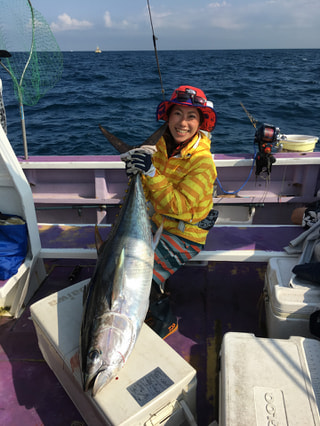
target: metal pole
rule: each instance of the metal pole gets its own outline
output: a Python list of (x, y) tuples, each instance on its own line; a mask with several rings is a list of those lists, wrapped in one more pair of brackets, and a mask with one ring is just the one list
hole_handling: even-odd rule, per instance
[[(28, 160), (28, 151), (26, 133), (25, 123), (24, 114), (24, 109), (22, 101), (22, 98), (20, 98), (20, 94), (19, 92), (19, 96), (20, 102), (19, 100), (20, 106), (20, 110), (21, 122), (23, 141), (24, 151), (25, 159)], [(20, 90), (19, 91), (20, 93)]]

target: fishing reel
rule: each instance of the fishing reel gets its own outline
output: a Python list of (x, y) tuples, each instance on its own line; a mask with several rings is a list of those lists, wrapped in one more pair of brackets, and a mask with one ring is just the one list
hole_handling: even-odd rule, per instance
[(279, 141), (280, 137), (280, 129), (268, 124), (262, 124), (256, 131), (255, 136), (254, 143), (258, 144), (259, 151), (256, 156), (256, 176), (260, 175), (263, 172), (269, 176), (271, 172), (271, 168), (273, 163), (275, 163), (276, 159), (271, 153), (273, 145)]

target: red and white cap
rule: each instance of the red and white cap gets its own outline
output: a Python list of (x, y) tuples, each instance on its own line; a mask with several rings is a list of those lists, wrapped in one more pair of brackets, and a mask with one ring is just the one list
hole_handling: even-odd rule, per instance
[(168, 111), (172, 106), (177, 104), (185, 106), (192, 106), (197, 108), (201, 110), (203, 120), (200, 126), (200, 129), (209, 132), (213, 130), (216, 124), (216, 113), (213, 107), (213, 103), (210, 101), (208, 101), (204, 93), (201, 89), (191, 86), (182, 85), (174, 91), (170, 99), (170, 100), (161, 102), (157, 108), (157, 120), (161, 120), (168, 121)]

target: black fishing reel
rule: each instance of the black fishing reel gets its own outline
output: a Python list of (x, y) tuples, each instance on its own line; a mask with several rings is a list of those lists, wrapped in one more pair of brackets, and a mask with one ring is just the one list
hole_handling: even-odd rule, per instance
[(263, 124), (256, 130), (254, 142), (258, 144), (259, 150), (256, 157), (256, 176), (260, 175), (261, 172), (265, 173), (269, 176), (271, 172), (272, 165), (276, 160), (271, 152), (273, 145), (279, 141), (280, 137), (280, 130), (274, 126), (266, 124)]

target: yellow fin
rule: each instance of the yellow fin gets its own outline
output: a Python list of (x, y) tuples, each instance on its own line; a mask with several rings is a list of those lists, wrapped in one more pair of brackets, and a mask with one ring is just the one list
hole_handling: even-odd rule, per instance
[(157, 230), (153, 238), (153, 241), (152, 246), (153, 250), (155, 250), (160, 240), (161, 234), (162, 236), (163, 226), (163, 221)]
[(98, 253), (103, 243), (103, 240), (100, 234), (97, 223), (95, 226), (95, 242), (97, 251)]

